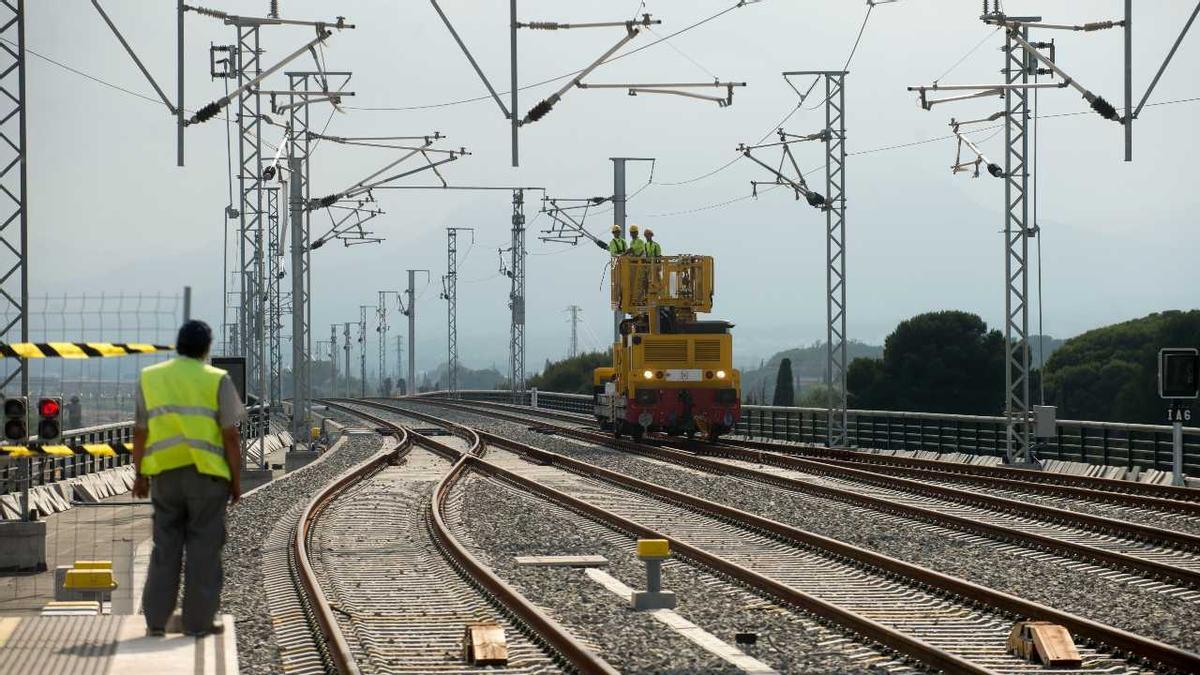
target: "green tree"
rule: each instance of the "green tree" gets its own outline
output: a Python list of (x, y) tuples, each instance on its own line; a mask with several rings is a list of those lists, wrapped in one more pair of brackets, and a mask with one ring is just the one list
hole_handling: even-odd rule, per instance
[(1059, 418), (1159, 424), (1164, 421), (1163, 404), (1157, 393), (1157, 353), (1161, 347), (1200, 347), (1200, 310), (1175, 311), (1151, 314), (1141, 318), (1091, 330), (1068, 340), (1049, 358), (1044, 374), (1047, 401), (1057, 405)]
[(593, 390), (593, 372), (595, 368), (612, 365), (611, 351), (606, 352), (590, 352), (556, 362), (548, 362), (543, 372), (528, 379), (526, 386), (554, 392), (591, 394)]
[(883, 359), (874, 363), (860, 358), (852, 362), (847, 374), (847, 385), (855, 407), (967, 414), (997, 414), (1003, 406), (1004, 359), (1003, 338), (999, 331), (989, 331), (980, 316), (960, 311), (941, 311), (921, 314), (900, 323), (885, 342)]
[(793, 406), (795, 402), (794, 380), (793, 377), (791, 360), (785, 357), (780, 363), (777, 373), (772, 405), (777, 406)]

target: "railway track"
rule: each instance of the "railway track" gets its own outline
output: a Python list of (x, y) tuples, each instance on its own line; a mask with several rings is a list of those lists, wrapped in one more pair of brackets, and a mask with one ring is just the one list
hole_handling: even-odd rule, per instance
[[(1185, 672), (1200, 669), (1200, 656), (1171, 646), (818, 535), (565, 456), (483, 432), (478, 432), (488, 445), (508, 450), (485, 458), (467, 457), (472, 469), (528, 490), (614, 527), (640, 536), (668, 538), (677, 553), (783, 602), (820, 616), (933, 668), (955, 672), (1024, 672), (1040, 669), (1005, 653), (1005, 639), (1014, 618), (1049, 620), (1066, 626), (1082, 644), (1094, 645), (1138, 658), (1136, 663), (1083, 646), (1086, 668), (1129, 673), (1159, 667)], [(424, 419), (449, 429), (463, 426), (424, 413), (370, 401), (370, 406)]]
[[(446, 487), (460, 469), (462, 457), (482, 449), (477, 439), (462, 450), (451, 450), (399, 425), (383, 424), (398, 440), (397, 446), (348, 471), (314, 497), (301, 511), (291, 545), (292, 572), (303, 590), (307, 616), (319, 634), (318, 646), (329, 668), (340, 673), (445, 672), (464, 673), (492, 671), (487, 667), (471, 667), (461, 657), (465, 624), (481, 620), (498, 622), (505, 630), (508, 643), (508, 671), (520, 673), (615, 673), (611, 667), (474, 559), (453, 537), (440, 511)], [(277, 632), (296, 631), (295, 627), (277, 627)]]
[(447, 406), (537, 426), (570, 438), (620, 449), (721, 475), (728, 475), (853, 504), (991, 538), (998, 542), (1020, 544), (1034, 551), (1047, 551), (1059, 556), (1064, 563), (1074, 564), (1081, 558), (1103, 567), (1096, 571), (1128, 583), (1189, 600), (1200, 599), (1200, 536), (1052, 507), (876, 473), (727, 444), (666, 441), (667, 447), (658, 443), (617, 440), (605, 434), (579, 428), (548, 424), (526, 412), (441, 402)]

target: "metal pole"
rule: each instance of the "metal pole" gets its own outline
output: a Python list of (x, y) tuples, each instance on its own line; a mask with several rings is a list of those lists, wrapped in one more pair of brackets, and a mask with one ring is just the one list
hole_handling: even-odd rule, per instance
[(1124, 121), (1125, 161), (1132, 161), (1133, 134), (1132, 129), (1134, 119), (1133, 114), (1132, 54), (1132, 0), (1125, 0), (1124, 5), (1125, 18), (1124, 23), (1124, 98), (1125, 116)]
[(848, 445), (846, 374), (847, 364), (846, 309), (845, 166), (846, 159), (845, 140), (845, 104), (844, 87), (845, 71), (823, 73), (826, 86), (826, 151), (827, 281), (827, 443), (829, 447), (842, 447)]
[(330, 352), (331, 362), (330, 396), (337, 396), (337, 377), (338, 371), (337, 360), (337, 324), (331, 324)]
[[(626, 201), (625, 158), (610, 158), (613, 163), (614, 177), (613, 207), (614, 223), (619, 229), (619, 236), (624, 239), (626, 232), (627, 219), (626, 208)], [(624, 313), (619, 310), (614, 310), (613, 321), (613, 344), (620, 341), (620, 324), (624, 317)]]
[(459, 228), (447, 228), (447, 273), (445, 283), (444, 297), (447, 301), (448, 390), (453, 396), (458, 390), (458, 363), (457, 330), (457, 233)]
[(184, 90), (185, 86), (184, 73), (184, 0), (177, 0), (177, 91), (176, 104), (177, 130), (177, 167), (184, 167), (184, 132), (185, 128), (184, 105)]
[(1172, 485), (1181, 487), (1185, 486), (1185, 482), (1183, 470), (1183, 440), (1182, 421), (1176, 420), (1173, 424), (1173, 472)]
[[(1007, 88), (1004, 93), (1006, 105), (1005, 128), (1006, 153), (1005, 166), (1005, 265), (1006, 445), (1006, 460), (1013, 464), (1028, 464), (1036, 460), (1031, 454), (1029, 394), (1028, 294), (1028, 174), (1026, 160), (1028, 153), (1028, 89), (1020, 86)], [(1015, 39), (1014, 34), (1028, 42), (1028, 28), (1021, 27), (1019, 33), (1009, 30), (1005, 41), (1005, 83), (1027, 85), (1029, 81), (1028, 54)]]
[(402, 369), (403, 359), (403, 350), (402, 346), (403, 336), (398, 334), (396, 337), (396, 375), (397, 389), (399, 389), (402, 395), (406, 392), (406, 387), (400, 387), (399, 385), (403, 377)]
[(408, 276), (408, 286), (407, 290), (408, 300), (407, 310), (408, 326), (408, 371), (406, 394), (411, 395), (417, 393), (417, 385), (415, 381), (415, 276), (416, 270), (407, 270)]
[(518, 133), (520, 117), (518, 113), (518, 82), (517, 59), (517, 0), (510, 0), (510, 108), (509, 112), (511, 129), (512, 163), (513, 168), (519, 166), (518, 139)]
[(343, 325), (344, 350), (346, 389), (346, 397), (350, 398), (352, 395), (351, 385), (352, 381), (351, 372), (350, 353), (351, 349), (350, 328), (350, 323), (346, 321)]
[(522, 403), (520, 399), (525, 388), (525, 287), (526, 283), (525, 264), (526, 260), (525, 243), (525, 218), (523, 212), (523, 190), (518, 189), (513, 191), (513, 199), (511, 253), (511, 287), (509, 304), (511, 312), (510, 339), (510, 369), (512, 398), (514, 403)]
[(183, 314), (182, 318), (185, 323), (191, 319), (191, 311), (192, 289), (190, 286), (185, 286), (183, 292)]
[(366, 398), (367, 391), (366, 355), (367, 353), (367, 313), (371, 306), (367, 305), (360, 305), (359, 339), (360, 345), (360, 398)]
[(378, 349), (378, 374), (379, 392), (380, 396), (390, 395), (390, 391), (385, 393), (383, 384), (387, 376), (386, 360), (388, 327), (387, 320), (387, 310), (386, 305), (387, 291), (379, 291), (376, 312), (377, 319)]
[(289, 206), (291, 247), (292, 343), (293, 405), (292, 436), (296, 440), (309, 438), (311, 392), (307, 365), (308, 357), (305, 337), (308, 333), (304, 309), (306, 296), (304, 268), (307, 245), (307, 229), (305, 225), (305, 201), (303, 173), (305, 168), (303, 157), (289, 157)]

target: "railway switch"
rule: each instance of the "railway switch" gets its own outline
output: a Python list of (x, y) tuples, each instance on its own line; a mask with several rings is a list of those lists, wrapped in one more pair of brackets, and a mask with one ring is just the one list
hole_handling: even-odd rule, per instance
[(631, 606), (636, 610), (671, 608), (676, 607), (676, 597), (673, 592), (661, 590), (661, 566), (663, 561), (670, 556), (669, 542), (665, 539), (639, 539), (637, 543), (637, 556), (646, 563), (647, 577), (646, 591), (634, 591), (631, 596)]

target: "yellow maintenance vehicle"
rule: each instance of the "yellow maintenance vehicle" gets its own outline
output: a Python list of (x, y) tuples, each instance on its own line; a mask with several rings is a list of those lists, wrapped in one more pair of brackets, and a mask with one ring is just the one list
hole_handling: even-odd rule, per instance
[(712, 256), (680, 255), (646, 258), (625, 255), (612, 258), (612, 307), (628, 316), (620, 324), (619, 341), (613, 344), (613, 366), (594, 369), (593, 379), (595, 414), (602, 429), (639, 438), (649, 431), (692, 436), (698, 432), (713, 440), (733, 428), (740, 418), (740, 373), (733, 368), (732, 323), (720, 320), (700, 320), (697, 315), (711, 312), (714, 292), (714, 269)]

